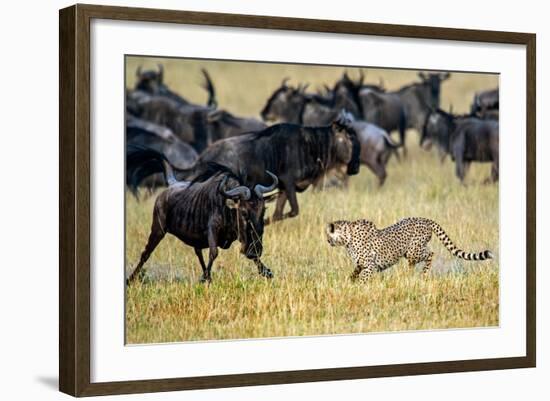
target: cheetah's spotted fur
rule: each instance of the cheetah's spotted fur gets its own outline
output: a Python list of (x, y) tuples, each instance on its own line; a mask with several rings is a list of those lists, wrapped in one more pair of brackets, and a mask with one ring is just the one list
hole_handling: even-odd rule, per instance
[(433, 252), (427, 247), (433, 232), (444, 245), (454, 256), (467, 260), (485, 260), (493, 257), (492, 253), (488, 250), (478, 253), (469, 253), (457, 248), (439, 224), (429, 219), (416, 217), (402, 219), (389, 227), (379, 230), (372, 222), (363, 219), (354, 221), (336, 221), (327, 225), (327, 238), (330, 245), (335, 246), (345, 246), (355, 265), (351, 278), (355, 280), (359, 278), (359, 282), (366, 282), (374, 272), (383, 270), (392, 266), (403, 256), (407, 259), (410, 267), (414, 267), (417, 263), (426, 262), (422, 272), (429, 273)]

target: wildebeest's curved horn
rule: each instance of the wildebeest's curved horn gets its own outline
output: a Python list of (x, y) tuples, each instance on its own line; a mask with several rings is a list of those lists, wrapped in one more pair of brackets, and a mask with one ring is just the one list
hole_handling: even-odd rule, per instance
[(359, 72), (358, 86), (362, 86), (364, 82), (365, 76), (365, 74), (363, 70), (361, 68)]
[(272, 177), (273, 181), (273, 183), (269, 186), (264, 186), (260, 184), (257, 184), (254, 188), (255, 193), (260, 197), (262, 197), (264, 193), (267, 193), (275, 189), (278, 185), (279, 180), (278, 180), (277, 176), (272, 173), (271, 172), (266, 170), (266, 173)]
[(250, 189), (244, 186), (238, 186), (234, 188), (229, 190), (225, 190), (225, 185), (229, 177), (225, 176), (220, 187), (220, 191), (225, 197), (230, 198), (238, 197), (243, 200), (249, 200), (251, 197), (251, 193)]
[(158, 73), (160, 78), (160, 82), (164, 81), (163, 80), (163, 77), (164, 69), (163, 65), (159, 63), (160, 64), (157, 64), (159, 72)]
[(285, 77), (282, 81), (281, 83), (281, 87), (285, 87), (288, 85), (286, 85), (290, 78), (289, 77)]
[(142, 68), (141, 64), (140, 67), (139, 65), (136, 71), (136, 76), (139, 77), (141, 76)]

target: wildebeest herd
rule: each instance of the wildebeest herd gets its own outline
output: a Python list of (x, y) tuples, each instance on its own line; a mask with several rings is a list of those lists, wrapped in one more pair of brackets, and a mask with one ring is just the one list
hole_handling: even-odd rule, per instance
[[(469, 165), (473, 162), (492, 162), (491, 175), (486, 182), (497, 182), (499, 160), (498, 89), (473, 94), (471, 112), (466, 115), (456, 115), (440, 109), (441, 87), (451, 77), (450, 73), (418, 73), (419, 80), (394, 91), (386, 91), (383, 81), (375, 85), (365, 83), (363, 73), (354, 81), (345, 71), (335, 83), (316, 92), (308, 91), (308, 84), (290, 86), (287, 78), (273, 92), (260, 112), (261, 119), (239, 117), (226, 110), (219, 109), (214, 82), (207, 71), (202, 70), (208, 100), (206, 104), (194, 104), (165, 85), (163, 68), (160, 64), (157, 70), (137, 71), (135, 88), (126, 91), (126, 185), (138, 199), (140, 190), (151, 191), (158, 187), (169, 186), (156, 198), (150, 237), (138, 263), (127, 281), (143, 277), (143, 265), (167, 232), (194, 248), (203, 272), (201, 281), (211, 282), (211, 269), (219, 248), (226, 249), (237, 239), (241, 244), (241, 252), (257, 266), (260, 275), (271, 278), (274, 274), (260, 260), (263, 248), (262, 239), (265, 225), (300, 214), (297, 194), (311, 187), (322, 189), (329, 180), (345, 187), (350, 176), (358, 174), (361, 163), (375, 174), (381, 187), (387, 179), (386, 165), (393, 154), (402, 163), (407, 163), (405, 130), (412, 128), (420, 133), (420, 146), (428, 150), (434, 144), (443, 160), (449, 154), (456, 164), (456, 176), (463, 182)], [(276, 204), (273, 216), (265, 216), (265, 203), (274, 200)], [(203, 259), (203, 249), (210, 249), (207, 262)], [(396, 142), (391, 135), (395, 132), (399, 135)], [(290, 211), (283, 212), (288, 200)]]

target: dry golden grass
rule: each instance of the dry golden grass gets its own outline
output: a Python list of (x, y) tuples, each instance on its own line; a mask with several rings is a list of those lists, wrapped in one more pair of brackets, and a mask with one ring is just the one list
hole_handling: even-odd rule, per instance
[[(351, 178), (348, 191), (333, 189), (316, 193), (309, 190), (299, 196), (300, 216), (265, 228), (263, 261), (274, 271), (275, 279), (268, 281), (257, 275), (254, 265), (239, 254), (237, 242), (228, 251), (221, 251), (213, 270), (213, 283), (209, 286), (198, 284), (201, 269), (192, 249), (169, 235), (163, 240), (146, 265), (149, 282), (130, 286), (127, 290), (127, 343), (141, 343), (370, 332), (496, 326), (499, 322), (499, 270), (498, 185), (482, 185), (483, 179), (489, 175), (490, 165), (472, 165), (465, 187), (459, 184), (450, 161), (441, 164), (435, 154), (419, 149), (417, 135), (413, 133), (408, 136), (409, 158), (399, 163), (392, 158), (388, 166), (388, 179), (384, 187), (378, 189), (374, 175), (363, 166), (359, 175)], [(334, 219), (370, 218), (380, 229), (406, 216), (424, 216), (438, 221), (459, 247), (471, 251), (491, 249), (497, 259), (484, 262), (468, 262), (453, 258), (434, 237), (431, 246), (435, 253), (432, 273), (426, 278), (418, 271), (409, 271), (405, 261), (378, 275), (365, 287), (347, 280), (353, 267), (343, 248), (331, 248), (325, 240), (324, 225)], [(200, 80), (199, 66), (206, 65), (215, 81), (222, 107), (240, 114), (256, 115), (271, 91), (285, 74), (314, 83), (331, 82), (343, 72), (326, 68), (321, 72), (301, 66), (244, 65), (241, 69), (230, 63), (223, 64), (165, 61), (167, 83), (192, 100), (204, 102), (205, 96), (197, 84)], [(154, 196), (138, 203), (127, 195), (126, 268), (128, 273), (133, 269), (146, 242), (151, 221)], [(495, 76), (468, 76), (454, 76), (443, 88), (443, 103), (452, 98), (455, 109), (465, 111), (474, 91), (496, 85)], [(412, 81), (416, 72), (398, 71), (389, 79), (390, 72), (382, 71), (388, 88)], [(132, 77), (137, 65), (151, 66), (157, 61), (131, 59), (128, 63), (129, 86), (133, 85)], [(369, 70), (367, 77), (374, 81), (379, 72)], [(448, 88), (456, 88), (451, 97)], [(274, 210), (270, 203), (268, 213)]]

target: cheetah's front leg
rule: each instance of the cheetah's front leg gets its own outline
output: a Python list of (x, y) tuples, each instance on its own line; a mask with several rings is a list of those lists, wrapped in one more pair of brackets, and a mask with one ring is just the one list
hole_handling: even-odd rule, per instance
[(372, 267), (368, 267), (368, 268), (363, 269), (359, 275), (359, 281), (361, 284), (365, 284), (367, 283), (374, 272), (374, 270)]
[(359, 278), (361, 271), (362, 273), (363, 267), (360, 265), (358, 263), (354, 270), (350, 276), (351, 281), (355, 281)]
[[(372, 261), (368, 261), (365, 265), (360, 271), (358, 275), (359, 283), (363, 284), (367, 283), (372, 275), (377, 271), (377, 267), (374, 261), (370, 260)], [(357, 272), (357, 267), (356, 270)]]

